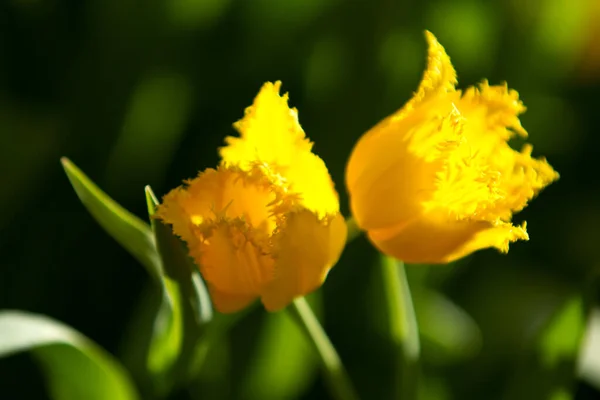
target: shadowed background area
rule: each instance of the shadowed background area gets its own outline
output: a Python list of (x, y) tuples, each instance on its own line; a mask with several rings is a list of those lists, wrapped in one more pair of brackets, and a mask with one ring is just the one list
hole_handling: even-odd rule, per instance
[[(144, 186), (149, 184), (159, 196), (218, 161), (217, 149), (265, 81), (281, 80), (317, 153), (325, 160), (338, 189), (344, 214), (349, 216), (344, 185), (344, 165), (358, 136), (409, 99), (419, 82), (425, 63), (424, 28), (433, 32), (449, 53), (463, 88), (487, 78), (492, 85), (505, 81), (519, 92), (528, 110), (521, 118), (536, 156), (544, 155), (562, 176), (514, 220), (527, 220), (530, 242), (513, 244), (507, 256), (488, 249), (450, 266), (408, 266), (408, 273), (414, 295), (423, 345), (421, 399), (590, 399), (600, 395), (600, 346), (598, 341), (600, 318), (589, 318), (599, 298), (600, 246), (600, 181), (598, 175), (600, 108), (600, 3), (595, 0), (398, 1), (272, 0), (10, 0), (0, 3), (0, 255), (0, 309), (20, 309), (46, 314), (75, 328), (118, 357), (123, 350), (127, 330), (136, 337), (130, 322), (148, 277), (138, 263), (96, 224), (77, 198), (58, 160), (66, 155), (115, 200), (145, 220)], [(313, 353), (286, 318), (256, 310), (246, 317), (216, 349), (209, 368), (189, 387), (172, 394), (172, 399), (328, 399)], [(377, 277), (372, 274), (376, 253), (363, 237), (349, 247), (322, 289), (324, 324), (358, 388), (369, 399), (386, 398), (389, 358), (378, 334)], [(32, 358), (25, 354), (0, 359), (0, 397), (4, 399), (42, 399), (47, 397), (44, 380)]]

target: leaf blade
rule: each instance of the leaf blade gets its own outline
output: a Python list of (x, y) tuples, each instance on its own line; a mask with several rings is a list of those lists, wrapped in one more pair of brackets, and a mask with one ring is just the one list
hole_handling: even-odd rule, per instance
[(166, 290), (173, 297), (178, 299), (177, 307), (174, 309), (180, 329), (179, 358), (172, 372), (173, 380), (184, 383), (191, 378), (190, 371), (193, 366), (194, 350), (206, 326), (213, 318), (212, 304), (206, 287), (195, 264), (191, 260), (183, 244), (172, 232), (170, 227), (158, 221), (154, 216), (155, 210), (159, 203), (150, 186), (146, 186), (145, 191), (151, 226), (161, 263)]
[[(181, 346), (181, 323), (178, 293), (172, 290), (173, 285), (165, 279), (162, 263), (155, 242), (154, 234), (150, 226), (124, 208), (106, 194), (73, 163), (69, 159), (62, 157), (61, 162), (76, 193), (83, 204), (100, 226), (143, 265), (159, 290), (157, 303), (150, 305), (153, 309), (151, 315), (145, 315), (140, 319), (131, 335), (132, 339), (125, 353), (127, 363), (137, 380), (147, 383), (151, 382), (156, 392), (161, 393), (168, 389), (170, 384), (164, 375), (179, 357)], [(146, 299), (151, 303), (150, 298), (157, 295), (153, 293)], [(138, 351), (141, 345), (143, 352)]]
[[(108, 398), (119, 400), (138, 400), (139, 396), (125, 369), (108, 353), (78, 332), (59, 322), (47, 317), (30, 313), (9, 310), (0, 312), (0, 358), (24, 351), (32, 351), (43, 367), (52, 396), (55, 400), (75, 400), (83, 398), (91, 400), (102, 400)], [(78, 372), (77, 379), (73, 379), (72, 372), (76, 367)]]
[(198, 270), (189, 257), (184, 247), (179, 239), (175, 237), (170, 228), (154, 218), (155, 209), (159, 203), (150, 186), (146, 186), (145, 190), (149, 216), (151, 220), (151, 228), (163, 268), (164, 275), (181, 286), (182, 290), (193, 310), (193, 314), (198, 324), (202, 325), (210, 321), (212, 317), (212, 306), (206, 286)]
[(146, 267), (153, 279), (160, 281), (161, 269), (150, 226), (118, 204), (89, 179), (78, 167), (64, 156), (61, 161), (66, 174), (80, 200), (93, 217), (103, 228), (111, 236), (139, 261)]

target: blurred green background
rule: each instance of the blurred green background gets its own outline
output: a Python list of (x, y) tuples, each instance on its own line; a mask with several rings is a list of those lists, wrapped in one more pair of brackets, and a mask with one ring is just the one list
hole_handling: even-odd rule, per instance
[[(343, 167), (355, 141), (371, 126), (401, 106), (416, 89), (425, 64), (424, 28), (432, 31), (450, 54), (463, 88), (487, 78), (493, 85), (505, 81), (519, 92), (528, 110), (522, 117), (536, 155), (545, 155), (562, 177), (514, 219), (527, 220), (530, 242), (513, 244), (507, 256), (488, 249), (450, 266), (408, 266), (423, 346), (421, 399), (600, 399), (600, 318), (588, 318), (599, 300), (600, 244), (600, 134), (600, 3), (596, 0), (469, 0), (399, 1), (285, 0), (5, 0), (0, 3), (0, 249), (0, 309), (21, 309), (49, 315), (79, 330), (116, 356), (122, 354), (125, 333), (148, 277), (139, 264), (95, 223), (76, 197), (58, 160), (67, 155), (112, 197), (141, 218), (147, 218), (143, 187), (149, 183), (159, 196), (218, 161), (217, 150), (265, 81), (281, 80), (308, 136), (315, 142), (315, 151), (326, 161), (340, 193), (344, 215), (348, 215)], [(268, 315), (256, 309), (235, 327), (195, 384), (172, 394), (173, 399), (322, 399), (329, 398), (310, 349), (283, 314)], [(362, 237), (350, 246), (322, 289), (324, 325), (364, 399), (386, 398), (383, 388), (396, 378), (389, 373), (390, 360), (378, 329), (377, 280), (374, 250)], [(44, 380), (32, 358), (25, 353), (0, 360), (0, 399), (47, 399)]]

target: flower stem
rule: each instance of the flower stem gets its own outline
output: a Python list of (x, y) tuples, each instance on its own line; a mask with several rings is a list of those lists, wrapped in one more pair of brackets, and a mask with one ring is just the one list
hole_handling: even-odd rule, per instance
[(396, 367), (400, 379), (395, 380), (398, 384), (395, 398), (401, 398), (405, 400), (416, 399), (419, 374), (420, 343), (417, 323), (410, 290), (403, 263), (387, 256), (382, 256), (383, 291), (387, 305), (388, 322), (389, 334), (396, 358), (399, 362)]
[(336, 351), (305, 298), (301, 297), (293, 301), (290, 310), (299, 324), (307, 335), (317, 352), (322, 362), (325, 372), (326, 380), (335, 399), (340, 400), (358, 400), (359, 398)]
[(349, 243), (358, 237), (362, 232), (355, 219), (352, 215), (346, 219), (347, 230), (348, 228), (347, 238), (346, 243), (348, 244)]

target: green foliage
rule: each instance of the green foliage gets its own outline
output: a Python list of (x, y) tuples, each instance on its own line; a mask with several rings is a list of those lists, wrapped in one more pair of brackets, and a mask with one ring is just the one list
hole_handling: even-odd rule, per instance
[(177, 340), (178, 344), (183, 347), (176, 352), (181, 355), (178, 367), (173, 371), (172, 380), (186, 383), (194, 349), (205, 326), (212, 318), (213, 312), (209, 294), (197, 268), (190, 259), (182, 243), (173, 234), (170, 228), (153, 218), (158, 202), (150, 187), (146, 186), (146, 199), (152, 228), (163, 267), (163, 278), (168, 289), (178, 301), (177, 319), (180, 331), (175, 334), (178, 336), (165, 338), (168, 346), (169, 341)]
[(393, 398), (415, 398), (418, 392), (421, 355), (421, 345), (418, 326), (410, 287), (406, 276), (404, 264), (389, 257), (381, 255), (372, 270), (373, 278), (370, 286), (372, 291), (370, 306), (374, 311), (370, 321), (378, 332), (378, 337), (383, 343), (381, 358), (388, 367), (383, 391), (386, 397)]
[[(259, 334), (258, 340), (255, 344), (247, 375), (241, 385), (241, 398), (249, 400), (265, 400), (294, 399), (299, 397), (315, 379), (318, 365), (318, 359), (308, 340), (289, 315), (285, 311), (266, 315)], [(320, 297), (312, 295), (311, 298), (313, 306), (320, 301)]]
[(153, 392), (167, 393), (175, 382), (185, 381), (192, 351), (201, 333), (201, 328), (212, 318), (212, 309), (207, 290), (197, 270), (192, 264), (181, 242), (173, 236), (170, 229), (153, 218), (154, 212), (158, 202), (150, 188), (146, 187), (146, 198), (151, 225), (149, 226), (123, 208), (103, 192), (69, 160), (63, 158), (63, 165), (68, 176), (80, 199), (101, 226), (145, 266), (158, 285), (160, 304), (153, 304), (153, 296), (147, 297), (149, 311), (141, 312), (131, 329), (129, 347), (126, 351), (132, 369), (145, 386), (154, 386)]
[(153, 236), (149, 226), (134, 215), (127, 211), (100, 189), (74, 164), (68, 158), (62, 158), (61, 162), (68, 177), (80, 200), (94, 218), (106, 231), (112, 237), (138, 260), (147, 270), (151, 277), (158, 282), (162, 282), (160, 262), (155, 247)]
[(78, 400), (82, 399), (97, 400), (135, 400), (139, 398), (126, 370), (113, 357), (83, 335), (60, 323), (47, 317), (20, 311), (1, 311), (0, 316), (0, 357), (5, 357), (20, 352), (29, 351), (36, 357), (44, 371), (49, 390), (54, 400)]
[(175, 237), (170, 228), (160, 222), (154, 217), (155, 209), (158, 205), (158, 201), (148, 185), (145, 190), (149, 216), (150, 216), (152, 230), (154, 234), (163, 268), (163, 278), (172, 285), (180, 285), (179, 291), (184, 294), (187, 306), (191, 311), (194, 323), (198, 326), (205, 324), (211, 320), (213, 312), (208, 292), (199, 272), (197, 267), (189, 257), (185, 248), (180, 240)]
[[(86, 175), (67, 159), (63, 157), (62, 162), (66, 172), (79, 198), (99, 224), (116, 240), (145, 266), (148, 272), (158, 286), (161, 301), (158, 309), (154, 315), (149, 316), (152, 322), (149, 326), (138, 326), (135, 333), (135, 346), (143, 350), (136, 355), (143, 359), (137, 361), (141, 366), (133, 367), (134, 371), (139, 368), (143, 369), (133, 373), (141, 380), (146, 368), (155, 382), (157, 391), (165, 391), (169, 384), (164, 379), (164, 375), (175, 362), (181, 352), (182, 320), (180, 306), (180, 294), (176, 285), (165, 277), (161, 260), (157, 251), (153, 232), (148, 225), (126, 210), (99, 189)], [(145, 319), (145, 323), (151, 322)], [(143, 349), (148, 346), (147, 350)]]

